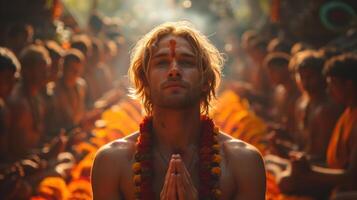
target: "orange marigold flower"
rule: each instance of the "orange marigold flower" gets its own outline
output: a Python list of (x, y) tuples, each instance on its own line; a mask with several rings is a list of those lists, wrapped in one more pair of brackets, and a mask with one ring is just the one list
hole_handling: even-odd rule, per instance
[(212, 149), (215, 150), (219, 151), (220, 147), (219, 144), (214, 144), (213, 146), (212, 144)]
[(78, 180), (73, 180), (69, 183), (68, 188), (68, 190), (70, 194), (70, 198), (67, 199), (76, 199), (74, 198), (80, 195), (83, 198), (80, 198), (84, 200), (87, 199), (92, 199), (92, 193), (91, 184), (89, 180), (81, 179), (76, 179)]
[(134, 182), (136, 185), (141, 183), (141, 175), (134, 175), (133, 180), (134, 178)]
[(211, 173), (215, 175), (219, 175), (218, 176), (221, 174), (221, 170), (220, 167), (214, 167), (211, 169)]
[(216, 154), (214, 155), (213, 156), (212, 162), (213, 161), (215, 163), (220, 163), (222, 159), (220, 155)]
[(140, 162), (135, 162), (132, 166), (132, 168), (134, 172), (135, 173), (136, 173), (140, 172), (141, 168), (141, 166)]

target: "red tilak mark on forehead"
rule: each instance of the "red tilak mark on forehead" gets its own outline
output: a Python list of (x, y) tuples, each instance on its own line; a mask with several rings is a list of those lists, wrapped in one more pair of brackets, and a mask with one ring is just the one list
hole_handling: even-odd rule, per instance
[(176, 49), (176, 41), (172, 39), (169, 41), (170, 49), (170, 57), (173, 58), (175, 57), (176, 51), (175, 53)]

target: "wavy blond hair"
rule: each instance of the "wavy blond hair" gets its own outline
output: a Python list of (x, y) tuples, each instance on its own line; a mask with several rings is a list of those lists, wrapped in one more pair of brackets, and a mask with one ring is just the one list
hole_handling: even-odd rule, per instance
[(141, 100), (147, 114), (152, 114), (152, 108), (153, 106), (148, 91), (148, 79), (149, 65), (153, 51), (153, 47), (155, 47), (162, 38), (168, 35), (178, 36), (187, 40), (193, 49), (196, 56), (198, 66), (203, 84), (208, 86), (208, 90), (203, 92), (201, 99), (201, 113), (208, 114), (211, 100), (216, 97), (216, 92), (221, 80), (221, 70), (224, 60), (222, 56), (219, 52), (210, 42), (208, 38), (195, 29), (193, 27), (188, 21), (181, 21), (177, 22), (169, 22), (159, 25), (141, 38), (136, 44), (131, 54), (130, 66), (128, 72), (129, 80), (133, 86), (130, 90), (130, 97)]

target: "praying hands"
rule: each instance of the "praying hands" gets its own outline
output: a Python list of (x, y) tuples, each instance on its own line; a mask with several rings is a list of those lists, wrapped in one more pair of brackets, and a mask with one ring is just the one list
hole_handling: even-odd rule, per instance
[(180, 155), (178, 154), (173, 154), (170, 160), (169, 166), (166, 174), (163, 188), (160, 194), (160, 199), (163, 200), (194, 200), (198, 199), (198, 193), (193, 183), (190, 175)]

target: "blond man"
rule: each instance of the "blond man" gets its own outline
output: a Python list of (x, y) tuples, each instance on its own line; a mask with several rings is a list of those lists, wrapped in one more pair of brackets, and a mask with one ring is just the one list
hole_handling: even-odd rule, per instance
[(196, 30), (187, 22), (163, 23), (144, 36), (137, 44), (132, 54), (129, 74), (134, 86), (133, 94), (141, 100), (146, 111), (147, 115), (141, 124), (138, 132), (104, 146), (97, 154), (93, 166), (92, 177), (93, 196), (95, 200), (104, 199), (199, 199), (240, 199), (261, 200), (265, 198), (265, 171), (261, 156), (254, 147), (220, 132), (215, 128), (212, 120), (207, 116), (211, 99), (215, 97), (215, 91), (219, 84), (223, 60), (220, 54), (207, 38)]

